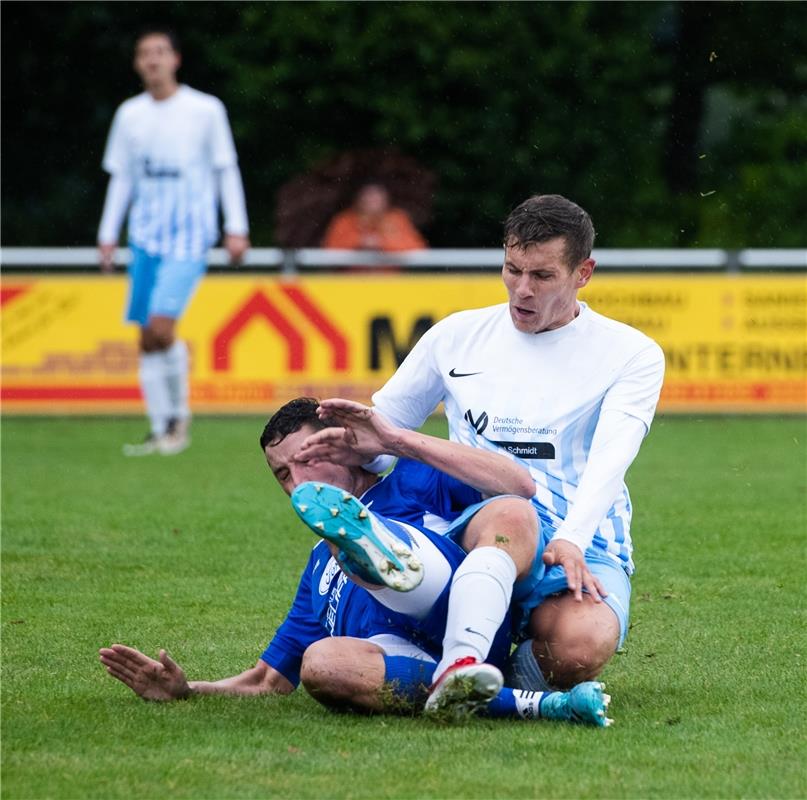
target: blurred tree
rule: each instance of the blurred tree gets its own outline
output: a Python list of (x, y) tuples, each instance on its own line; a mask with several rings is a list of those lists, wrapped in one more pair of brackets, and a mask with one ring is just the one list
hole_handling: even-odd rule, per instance
[(2, 4), (2, 215), (4, 244), (86, 245), (94, 241), (106, 181), (99, 164), (114, 107), (140, 89), (130, 66), (134, 33), (145, 24), (171, 24), (183, 42), (182, 81), (221, 97), (228, 107), (244, 174), (255, 245), (272, 245), (276, 192), (285, 182), (345, 150), (393, 146), (438, 176), (439, 190), (426, 236), (434, 246), (495, 246), (503, 216), (529, 192), (565, 193), (590, 210), (599, 231), (599, 246), (804, 246), (804, 232), (807, 53), (800, 40), (807, 25), (807, 5), (746, 3), (423, 3), (210, 3), (28, 3)]

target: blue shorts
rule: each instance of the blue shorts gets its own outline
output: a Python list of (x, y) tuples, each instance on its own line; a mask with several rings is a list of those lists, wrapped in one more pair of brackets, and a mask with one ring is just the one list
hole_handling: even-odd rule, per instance
[(189, 302), (198, 283), (206, 268), (206, 262), (202, 260), (179, 261), (159, 256), (152, 256), (142, 249), (131, 245), (132, 257), (128, 270), (130, 278), (130, 290), (126, 316), (127, 321), (136, 322), (142, 326), (146, 324), (150, 316), (164, 316), (173, 319), (178, 319)]
[[(568, 589), (565, 572), (561, 566), (546, 567), (542, 560), (543, 551), (552, 535), (544, 529), (541, 533), (535, 557), (530, 574), (515, 583), (511, 606), (514, 637), (518, 640), (526, 637), (526, 631), (531, 612), (547, 598)], [(627, 574), (614, 558), (599, 550), (590, 547), (585, 554), (585, 561), (591, 573), (599, 579), (608, 594), (603, 600), (614, 612), (617, 617), (620, 629), (619, 648), (624, 643), (628, 629), (631, 585)], [(455, 541), (459, 539), (473, 516), (483, 507), (498, 497), (492, 497), (470, 506), (450, 525), (445, 534)], [(539, 529), (542, 524), (539, 517)]]

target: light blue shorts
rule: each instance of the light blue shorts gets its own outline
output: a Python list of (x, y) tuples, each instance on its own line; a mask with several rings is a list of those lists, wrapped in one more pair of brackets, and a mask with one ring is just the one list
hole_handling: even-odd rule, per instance
[[(522, 498), (516, 495), (499, 495), (487, 498), (473, 505), (467, 507), (449, 526), (445, 531), (444, 535), (458, 543), (467, 526), (471, 520), (483, 507), (496, 500), (515, 497)], [(540, 528), (540, 519), (539, 521), (539, 530)]]
[[(549, 597), (567, 591), (568, 587), (565, 572), (562, 566), (557, 565), (547, 568), (541, 561), (543, 546), (535, 561), (540, 563), (540, 568), (535, 564), (531, 575), (516, 583), (513, 596), (513, 613), (514, 635), (517, 640), (527, 637), (527, 628), (531, 612)], [(585, 554), (586, 565), (594, 577), (598, 578), (607, 593), (603, 601), (615, 614), (618, 620), (620, 632), (618, 648), (622, 646), (627, 635), (628, 629), (631, 588), (630, 580), (624, 569), (611, 557), (604, 552), (589, 548)]]
[(128, 270), (130, 278), (130, 290), (126, 316), (127, 321), (136, 322), (142, 326), (146, 324), (150, 316), (163, 316), (175, 319), (179, 318), (190, 300), (200, 279), (206, 270), (206, 262), (202, 260), (179, 261), (159, 256), (153, 256), (135, 246), (131, 246), (132, 258)]
[[(511, 605), (514, 635), (517, 641), (526, 637), (530, 613), (547, 598), (568, 590), (565, 572), (561, 566), (556, 565), (547, 569), (542, 560), (543, 551), (551, 536), (538, 518), (540, 532), (536, 555), (530, 574), (515, 583)], [(613, 557), (590, 547), (585, 554), (585, 561), (591, 573), (599, 579), (608, 594), (603, 600), (614, 612), (618, 620), (620, 632), (619, 647), (623, 644), (628, 632), (631, 585), (627, 574)], [(470, 521), (479, 510), (499, 497), (491, 497), (467, 508), (447, 529), (445, 535), (457, 542)]]

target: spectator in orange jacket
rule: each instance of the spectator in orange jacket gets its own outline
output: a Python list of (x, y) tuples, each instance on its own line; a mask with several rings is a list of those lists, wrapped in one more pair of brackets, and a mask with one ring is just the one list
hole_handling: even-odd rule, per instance
[(424, 249), (429, 246), (414, 226), (406, 212), (402, 209), (391, 207), (389, 194), (386, 188), (378, 184), (367, 184), (360, 189), (351, 207), (335, 216), (328, 226), (322, 244), (323, 248), (338, 249), (371, 250), (390, 252)]

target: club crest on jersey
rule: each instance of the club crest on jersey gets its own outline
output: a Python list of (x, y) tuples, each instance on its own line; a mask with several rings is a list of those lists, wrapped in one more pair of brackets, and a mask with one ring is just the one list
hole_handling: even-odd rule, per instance
[(318, 589), (320, 595), (322, 596), (326, 595), (335, 576), (341, 570), (335, 558), (331, 557), (325, 567), (321, 576)]
[(471, 409), (468, 409), (463, 417), (474, 429), (478, 435), (481, 435), (487, 427), (488, 423), (488, 414), (483, 410), (475, 420)]

